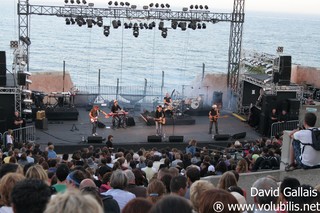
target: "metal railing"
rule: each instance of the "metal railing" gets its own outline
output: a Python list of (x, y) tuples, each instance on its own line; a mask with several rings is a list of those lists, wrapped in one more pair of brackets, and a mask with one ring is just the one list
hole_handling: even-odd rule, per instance
[(285, 130), (292, 130), (297, 129), (297, 128), (299, 124), (299, 120), (290, 120), (292, 121), (281, 122), (277, 122), (272, 124), (271, 127), (271, 138), (272, 138), (276, 135), (281, 133)]
[[(35, 142), (36, 138), (35, 133), (35, 126), (33, 125), (25, 127), (24, 127), (12, 130), (13, 142), (17, 143), (22, 142)], [(7, 143), (7, 136), (9, 132), (10, 131), (5, 131), (2, 136), (3, 143), (6, 147)]]

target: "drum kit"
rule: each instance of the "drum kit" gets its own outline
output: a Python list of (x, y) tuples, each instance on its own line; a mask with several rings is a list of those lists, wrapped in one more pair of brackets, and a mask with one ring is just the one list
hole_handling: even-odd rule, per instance
[(179, 99), (173, 100), (171, 104), (167, 106), (164, 107), (164, 110), (166, 114), (166, 116), (171, 115), (182, 116), (183, 114), (183, 112), (190, 110), (190, 109), (195, 110), (199, 109), (201, 106), (203, 101), (201, 96), (194, 98)]

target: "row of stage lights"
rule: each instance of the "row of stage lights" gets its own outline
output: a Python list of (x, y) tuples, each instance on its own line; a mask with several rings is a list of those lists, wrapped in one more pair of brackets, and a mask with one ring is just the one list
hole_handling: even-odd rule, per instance
[[(70, 18), (66, 18), (66, 24), (68, 25), (77, 23), (80, 27), (87, 24), (88, 28), (92, 28), (93, 25), (98, 25), (96, 26), (102, 27), (103, 25), (103, 21), (102, 17), (97, 17), (97, 20), (91, 19), (86, 19), (86, 20), (82, 17), (77, 17), (76, 19)], [(206, 29), (206, 25), (205, 23), (201, 23), (194, 21), (192, 21), (189, 23), (182, 21), (179, 22), (175, 20), (174, 19), (171, 23), (171, 28), (173, 29), (177, 29), (178, 27), (183, 31), (184, 31), (188, 28), (195, 30), (198, 29)], [(133, 23), (124, 23), (124, 28), (127, 29), (133, 29), (133, 35), (136, 37), (140, 36), (139, 35), (139, 29), (149, 29), (151, 30), (156, 27), (156, 23), (154, 21), (150, 23)], [(164, 23), (162, 20), (159, 24), (158, 29), (162, 31), (162, 37), (166, 38), (168, 29), (167, 27), (164, 27)], [(119, 20), (114, 20), (111, 22), (114, 29), (118, 29), (121, 25), (121, 21)], [(110, 32), (110, 26), (104, 26), (104, 34), (106, 37), (109, 36)]]
[(81, 1), (83, 4), (87, 4), (86, 0), (81, 0), (83, 1), (78, 0), (74, 1), (76, 0), (69, 0), (71, 1), (67, 0), (63, 1), (67, 4), (70, 2), (72, 4), (76, 4), (74, 3), (81, 4)]

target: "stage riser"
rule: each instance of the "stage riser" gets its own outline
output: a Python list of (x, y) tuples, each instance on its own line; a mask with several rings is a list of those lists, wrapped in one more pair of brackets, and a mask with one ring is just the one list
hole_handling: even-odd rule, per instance
[[(166, 118), (165, 126), (166, 125), (193, 125), (195, 124), (195, 120), (190, 118), (186, 119), (178, 119)], [(152, 119), (148, 119), (148, 124), (151, 125), (155, 125), (155, 121), (153, 119), (152, 117)]]

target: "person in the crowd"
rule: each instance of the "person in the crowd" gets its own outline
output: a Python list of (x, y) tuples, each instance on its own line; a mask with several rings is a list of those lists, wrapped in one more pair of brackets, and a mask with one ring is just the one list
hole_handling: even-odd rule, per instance
[(41, 165), (36, 164), (32, 166), (27, 170), (26, 175), (25, 175), (27, 179), (36, 179), (41, 180), (46, 183), (48, 183), (48, 175), (46, 171), (45, 171)]
[(144, 198), (134, 198), (126, 204), (126, 205), (122, 211), (122, 213), (145, 213), (149, 212), (149, 211), (152, 207), (153, 203), (150, 201)]
[(56, 173), (55, 172), (57, 179), (57, 184), (54, 184), (53, 186), (58, 193), (60, 192), (62, 193), (66, 191), (67, 189), (67, 177), (70, 171), (68, 166), (65, 164), (59, 164), (57, 168)]
[(275, 213), (274, 209), (271, 210), (266, 208), (271, 205), (276, 204), (277, 202), (278, 197), (276, 193), (272, 193), (274, 191), (279, 188), (278, 187), (277, 182), (274, 180), (268, 177), (262, 177), (257, 180), (253, 183), (252, 188), (256, 191), (267, 191), (271, 192), (271, 193), (266, 193), (262, 194), (256, 193), (253, 194), (254, 202), (257, 207), (255, 213), (271, 212)]
[(54, 150), (54, 145), (52, 144), (48, 146), (48, 159), (56, 159), (57, 157), (57, 155), (55, 151)]
[(113, 135), (108, 135), (108, 139), (107, 140), (106, 145), (110, 152), (111, 151), (113, 150)]
[[(48, 204), (44, 212), (45, 213), (70, 212), (68, 213), (88, 213), (86, 212), (102, 213), (104, 212), (102, 207), (101, 206), (98, 202), (92, 195), (79, 193), (78, 191), (74, 190), (68, 190), (68, 191), (64, 193), (60, 193), (53, 197)], [(63, 204), (65, 205), (60, 205)]]
[(166, 193), (166, 187), (163, 183), (163, 182), (157, 179), (154, 179), (148, 184), (146, 193), (147, 199), (151, 201), (154, 204), (160, 200), (162, 199), (163, 195), (167, 194)]
[(187, 191), (187, 178), (184, 176), (176, 176), (171, 179), (170, 185), (170, 189), (171, 193), (184, 197)]
[(227, 172), (226, 172), (220, 177), (218, 185), (218, 188), (226, 190), (231, 186), (237, 186), (237, 181), (235, 176), (233, 172), (229, 171)]
[(149, 212), (150, 213), (164, 213), (162, 212), (169, 213), (175, 213), (179, 212), (188, 213), (192, 213), (192, 208), (188, 201), (184, 198), (180, 196), (174, 195), (168, 195), (155, 204)]
[(190, 189), (193, 183), (199, 180), (200, 180), (200, 169), (198, 167), (194, 166), (189, 166), (186, 171), (186, 174), (185, 174), (187, 178), (187, 191), (185, 195), (186, 200), (187, 199), (190, 199)]
[(137, 186), (135, 181), (135, 177), (134, 173), (130, 170), (125, 170), (124, 172), (128, 179), (128, 184), (126, 188), (126, 191), (133, 193), (137, 197), (141, 197), (145, 198), (146, 196), (146, 188), (142, 186)]
[(133, 193), (125, 191), (125, 189), (127, 186), (128, 182), (127, 177), (123, 171), (121, 170), (114, 170), (112, 174), (110, 180), (110, 186), (113, 188), (101, 194), (104, 195), (111, 195), (117, 201), (120, 208), (121, 211), (128, 202), (136, 197)]
[[(300, 184), (299, 180), (293, 177), (285, 177), (282, 181), (279, 188), (279, 192), (278, 203), (283, 204), (287, 204), (290, 199), (290, 195), (294, 193), (298, 188), (300, 185)], [(286, 213), (286, 211), (279, 211), (279, 213)]]
[(190, 144), (186, 147), (186, 151), (187, 155), (189, 152), (192, 156), (192, 157), (194, 156), (196, 152), (196, 149), (197, 141), (193, 139), (188, 143)]
[[(37, 179), (30, 179), (26, 178), (26, 179), (20, 181), (14, 186), (11, 194), (12, 208), (15, 213), (43, 213), (51, 197), (52, 192), (48, 184), (41, 180)], [(58, 210), (54, 212), (59, 212)]]
[(190, 200), (192, 204), (194, 212), (198, 212), (199, 208), (199, 199), (204, 191), (212, 189), (216, 188), (215, 187), (211, 182), (204, 180), (198, 180), (193, 183), (190, 188)]

